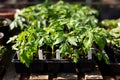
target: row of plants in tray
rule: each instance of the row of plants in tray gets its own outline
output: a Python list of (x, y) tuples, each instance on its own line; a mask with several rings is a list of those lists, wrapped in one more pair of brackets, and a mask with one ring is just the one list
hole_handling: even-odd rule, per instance
[(110, 19), (106, 19), (101, 22), (101, 26), (102, 26), (108, 31), (110, 35), (108, 39), (107, 37), (107, 43), (104, 49), (105, 49), (107, 56), (108, 54), (109, 60), (109, 64), (106, 64), (103, 60), (99, 61), (98, 62), (99, 67), (102, 74), (102, 75), (106, 76), (111, 75), (109, 76), (120, 75), (120, 19), (114, 19), (108, 20)]
[(108, 35), (108, 33), (104, 28), (100, 28), (98, 24), (98, 21), (96, 17), (98, 16), (98, 12), (96, 10), (89, 7), (80, 5), (81, 4), (76, 4), (72, 5), (72, 4), (65, 3), (62, 1), (57, 2), (59, 3), (54, 4), (50, 4), (47, 2), (19, 10), (21, 11), (15, 14), (15, 19), (12, 23), (11, 25), (11, 29), (15, 28), (13, 27), (18, 27), (21, 29), (21, 33), (15, 36), (8, 41), (9, 42), (14, 39), (15, 40), (15, 44), (13, 45), (13, 49), (17, 51), (19, 53), (21, 62), (25, 64), (28, 68), (32, 60), (33, 62), (34, 57), (38, 52), (38, 51), (40, 48), (43, 52), (44, 58), (50, 58), (45, 56), (50, 55), (52, 55), (52, 59), (53, 59), (55, 55), (55, 51), (58, 49), (60, 52), (61, 57), (64, 59), (71, 59), (75, 62), (77, 62), (80, 58), (80, 56), (84, 55), (86, 56), (89, 50), (95, 45), (97, 46), (96, 51), (97, 51), (96, 55), (97, 55), (99, 59), (104, 58), (107, 63), (109, 61), (103, 52), (106, 43), (106, 39)]
[[(107, 38), (107, 44), (105, 48), (105, 49), (108, 54), (109, 55), (113, 54), (115, 56), (108, 56), (111, 58), (115, 57), (114, 60), (110, 60), (113, 62), (117, 61), (119, 64), (120, 60), (120, 53), (119, 55), (120, 51), (120, 19), (114, 19), (110, 20), (106, 19), (107, 20), (103, 20), (101, 23), (101, 27), (102, 26), (108, 31), (111, 36), (110, 36), (108, 40)], [(112, 51), (112, 52), (109, 51), (113, 50)]]
[[(120, 45), (120, 20), (103, 20), (102, 22), (98, 22), (98, 19), (95, 17), (98, 17), (99, 13), (98, 11), (90, 7), (81, 5), (79, 4), (71, 4), (60, 1), (58, 3), (52, 4), (48, 4), (50, 3), (46, 0), (46, 2), (32, 6), (22, 9), (18, 12), (15, 14), (15, 18), (13, 22), (11, 23), (10, 27), (11, 29), (18, 28), (20, 29), (20, 33), (9, 39), (8, 43), (12, 42), (14, 43), (12, 47), (20, 56), (20, 61), (28, 67), (29, 67), (30, 63), (38, 58), (38, 53), (40, 53), (39, 56), (43, 56), (42, 57), (41, 59), (45, 60), (50, 59), (55, 59), (56, 51), (56, 49), (59, 56), (60, 54), (59, 59), (71, 59), (76, 63), (81, 59), (85, 58), (86, 59), (88, 58), (88, 54), (91, 48), (93, 48), (95, 52), (94, 55), (96, 55), (98, 60), (104, 60), (106, 64), (110, 62), (111, 60), (109, 53), (107, 49), (108, 47), (112, 48), (116, 51), (119, 51)], [(119, 57), (115, 58), (114, 58), (116, 62), (116, 58), (119, 63), (120, 58)], [(115, 54), (119, 55), (119, 52)]]

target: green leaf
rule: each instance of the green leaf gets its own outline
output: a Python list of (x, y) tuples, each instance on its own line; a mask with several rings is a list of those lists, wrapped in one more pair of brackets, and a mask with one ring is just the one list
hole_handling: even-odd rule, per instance
[(100, 52), (97, 52), (97, 54), (98, 60), (102, 60), (102, 56), (103, 58), (102, 53), (103, 52), (98, 51)]
[(44, 38), (41, 38), (38, 42), (40, 48), (44, 43), (42, 42), (44, 42)]
[(62, 43), (60, 46), (60, 53), (63, 53), (67, 51), (68, 49), (68, 45), (66, 43)]
[(7, 42), (7, 44), (11, 42), (14, 42), (18, 36), (16, 35), (15, 34), (12, 38), (11, 36)]
[(104, 54), (103, 59), (106, 61), (104, 62), (108, 64), (109, 62), (109, 58), (105, 55)]
[(84, 48), (83, 49), (87, 52), (92, 45), (93, 43), (93, 34), (92, 33), (88, 31), (83, 41)]
[(102, 49), (100, 52), (100, 49), (97, 53), (98, 60), (102, 60), (102, 58), (105, 62), (106, 63), (108, 64), (109, 63), (109, 59), (105, 52), (104, 53)]
[(18, 46), (20, 45), (18, 44), (14, 44), (12, 47), (12, 49), (17, 51), (18, 50), (19, 50)]
[(20, 53), (20, 61), (26, 65), (28, 67), (29, 67), (31, 60), (26, 56), (26, 52), (25, 54), (22, 50)]
[(106, 43), (106, 39), (102, 36), (95, 34), (94, 36), (94, 40), (97, 45), (98, 45), (100, 49), (104, 49)]
[(61, 35), (61, 36), (58, 37), (54, 43), (54, 45), (61, 43), (63, 40), (64, 42), (65, 37)]
[(10, 30), (13, 30), (16, 26), (17, 28), (17, 22), (14, 20), (10, 25)]
[(17, 20), (17, 22), (21, 29), (25, 28), (24, 27), (23, 24), (21, 20)]
[(72, 37), (68, 37), (67, 40), (71, 45), (77, 46), (77, 42), (76, 44), (77, 40), (77, 37), (76, 39), (73, 35)]
[(78, 61), (78, 54), (74, 53), (73, 55), (72, 53), (72, 58), (75, 63), (79, 62)]

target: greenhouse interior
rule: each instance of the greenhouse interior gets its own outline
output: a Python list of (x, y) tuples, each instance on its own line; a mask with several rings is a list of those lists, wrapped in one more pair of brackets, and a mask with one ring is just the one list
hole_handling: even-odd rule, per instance
[(0, 0), (0, 80), (120, 80), (120, 12), (120, 0)]

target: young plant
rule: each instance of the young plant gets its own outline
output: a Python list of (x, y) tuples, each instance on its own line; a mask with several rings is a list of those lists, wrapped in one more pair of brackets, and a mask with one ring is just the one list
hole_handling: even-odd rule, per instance
[(101, 22), (102, 26), (107, 27), (105, 26), (109, 26), (109, 28), (107, 28), (108, 31), (110, 35), (107, 39), (108, 44), (112, 44), (114, 46), (118, 48), (120, 48), (120, 38), (119, 40), (120, 36), (120, 19), (115, 19), (113, 20), (104, 20)]
[(86, 55), (89, 50), (93, 45), (95, 43), (98, 47), (97, 54), (99, 59), (103, 58), (106, 59), (106, 63), (107, 62), (107, 58), (106, 58), (104, 53), (102, 53), (102, 49), (103, 50), (106, 43), (107, 32), (105, 29), (98, 27), (98, 23), (96, 17), (98, 15), (97, 11), (89, 7), (80, 5), (78, 4), (72, 4), (64, 3), (63, 1), (59, 1), (58, 3), (52, 5), (47, 3), (44, 3), (33, 6), (31, 6), (27, 8), (21, 9), (21, 11), (15, 15), (15, 20), (12, 22), (11, 27), (12, 28), (20, 26), (22, 30), (22, 31), (17, 37), (11, 38), (8, 42), (12, 41), (10, 40), (15, 40), (15, 44), (13, 45), (13, 49), (17, 51), (20, 55), (20, 59), (22, 63), (26, 63), (25, 64), (28, 68), (30, 63), (33, 59), (33, 55), (37, 53), (38, 49), (42, 49), (46, 51), (47, 53), (45, 54), (51, 53), (52, 55), (52, 57), (54, 57), (56, 48), (57, 49), (59, 49), (62, 57), (69, 55), (71, 59), (73, 59), (74, 62), (77, 62), (79, 60), (79, 56), (84, 55)]
[(109, 36), (107, 38), (107, 44), (105, 49), (110, 58), (111, 61), (116, 62), (116, 61), (120, 62), (120, 53), (119, 55), (120, 51), (120, 19), (116, 19), (112, 20), (103, 20), (101, 23), (103, 27), (107, 27), (106, 26), (108, 27), (106, 28), (109, 33)]

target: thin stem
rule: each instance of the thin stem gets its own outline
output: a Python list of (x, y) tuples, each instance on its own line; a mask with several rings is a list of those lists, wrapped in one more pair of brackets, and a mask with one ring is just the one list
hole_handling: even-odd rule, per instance
[(52, 45), (52, 55), (54, 58), (54, 45)]

